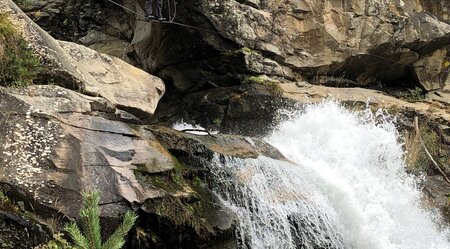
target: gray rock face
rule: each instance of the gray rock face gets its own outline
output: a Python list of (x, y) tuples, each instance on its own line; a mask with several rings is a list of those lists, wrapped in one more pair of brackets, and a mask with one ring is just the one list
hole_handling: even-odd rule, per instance
[[(122, 113), (118, 112), (110, 102), (103, 98), (86, 96), (54, 85), (46, 86), (34, 86), (23, 89), (0, 88), (0, 187), (9, 195), (44, 217), (77, 217), (81, 202), (81, 191), (99, 189), (101, 193), (101, 204), (102, 220), (107, 223), (107, 233), (117, 225), (126, 210), (133, 209), (140, 213), (139, 225), (146, 232), (150, 231), (160, 238), (161, 243), (154, 244), (154, 236), (130, 242), (137, 248), (147, 248), (149, 242), (155, 248), (166, 246), (173, 248), (203, 248), (207, 245), (229, 244), (233, 241), (232, 230), (234, 217), (209, 190), (201, 178), (213, 154), (245, 158), (264, 155), (281, 160), (286, 160), (277, 150), (258, 139), (249, 142), (248, 138), (228, 135), (204, 136), (189, 134), (162, 127), (125, 124)], [(176, 233), (189, 234), (188, 238), (173, 240)], [(156, 228), (166, 226), (163, 233)]]
[(450, 210), (448, 197), (450, 189), (449, 184), (440, 176), (430, 176), (426, 178), (426, 179), (423, 185), (424, 190), (426, 197), (427, 202), (426, 203), (428, 207), (435, 208), (439, 208), (442, 214), (446, 221), (446, 222), (450, 222)]
[(47, 79), (51, 79), (72, 89), (76, 89), (93, 96), (101, 96), (105, 98), (113, 104), (138, 116), (147, 117), (153, 114), (158, 102), (166, 90), (162, 80), (128, 64), (118, 58), (99, 53), (86, 47), (67, 42), (58, 41), (50, 36), (32, 21), (11, 1), (2, 1), (0, 4), (0, 13), (7, 13), (10, 20), (20, 29), (31, 48), (41, 59), (45, 65), (47, 70)]
[[(433, 56), (435, 62), (445, 63), (450, 42), (449, 1), (409, 0), (395, 0), (297, 1), (239, 1), (235, 0), (217, 1), (191, 0), (179, 1), (176, 21), (217, 32), (206, 32), (179, 26), (145, 22), (142, 18), (144, 1), (118, 1), (139, 14), (137, 15), (108, 3), (104, 6), (92, 1), (68, 4), (58, 3), (52, 0), (46, 4), (40, 3), (51, 17), (51, 6), (58, 6), (67, 17), (73, 15), (73, 4), (83, 6), (83, 13), (89, 13), (89, 8), (97, 10), (103, 20), (96, 21), (92, 18), (83, 18), (89, 21), (84, 29), (83, 38), (79, 41), (103, 52), (122, 56), (134, 51), (133, 61), (149, 72), (156, 72), (179, 91), (194, 90), (199, 87), (239, 85), (239, 78), (223, 78), (227, 74), (266, 75), (292, 80), (306, 80), (314, 82), (316, 76), (342, 77), (364, 86), (381, 83), (388, 84), (397, 84), (402, 81), (408, 81), (429, 91), (446, 88), (449, 68), (432, 69), (435, 64), (427, 64), (422, 60)], [(225, 56), (230, 50), (238, 52), (240, 48), (249, 48), (240, 51), (245, 59), (234, 60), (229, 66), (229, 56)], [(34, 16), (36, 7), (29, 7), (29, 15)], [(60, 30), (70, 30), (67, 26)], [(436, 54), (437, 49), (442, 53)]]
[[(98, 188), (103, 194), (102, 200), (113, 204), (126, 201), (130, 203), (142, 203), (148, 199), (162, 196), (163, 192), (150, 188), (143, 188), (136, 179), (133, 172), (139, 167), (146, 172), (151, 173), (167, 172), (173, 169), (173, 162), (171, 157), (148, 132), (148, 138), (124, 123), (107, 119), (103, 117), (89, 114), (97, 112), (92, 106), (104, 106), (108, 111), (106, 100), (81, 95), (66, 89), (54, 86), (38, 86), (21, 90), (1, 91), (0, 110), (2, 114), (2, 157), (1, 182), (12, 186), (41, 205), (51, 209), (58, 210), (70, 216), (75, 216), (79, 207), (81, 191)], [(107, 210), (104, 215), (120, 215), (120, 210)], [(110, 115), (114, 116), (114, 108), (109, 108)]]
[[(363, 85), (372, 84), (377, 81), (392, 81), (400, 78), (408, 66), (427, 54), (431, 54), (437, 49), (441, 49), (450, 43), (450, 25), (440, 21), (431, 14), (408, 11), (405, 6), (410, 2), (384, 0), (360, 1), (327, 1), (323, 2), (307, 1), (302, 2), (303, 7), (299, 7), (299, 1), (291, 1), (287, 4), (275, 1), (264, 1), (259, 9), (251, 5), (243, 4), (233, 0), (228, 1), (201, 1), (201, 9), (216, 28), (222, 35), (242, 46), (254, 49), (281, 64), (304, 76), (303, 70), (318, 74), (328, 74), (332, 73), (352, 79)], [(404, 57), (409, 53), (417, 53), (416, 57)]]
[(425, 56), (416, 61), (413, 65), (414, 65), (416, 75), (421, 84), (427, 91), (440, 90), (444, 90), (446, 91), (450, 89), (450, 65), (450, 55), (449, 57), (450, 46), (447, 46), (440, 49), (436, 50), (431, 54)]

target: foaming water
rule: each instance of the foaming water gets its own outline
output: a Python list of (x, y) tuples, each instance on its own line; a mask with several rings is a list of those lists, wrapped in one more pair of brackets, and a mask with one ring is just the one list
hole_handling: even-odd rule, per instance
[(210, 184), (215, 192), (221, 197), (223, 201), (236, 215), (238, 220), (237, 229), (237, 235), (240, 240), (240, 248), (263, 249), (294, 249), (301, 245), (304, 249), (327, 248), (346, 248), (339, 234), (334, 210), (327, 204), (309, 178), (308, 170), (292, 163), (280, 161), (265, 157), (254, 159), (245, 159), (221, 157), (216, 156), (211, 166)]
[(285, 156), (305, 169), (306, 178), (314, 180), (318, 198), (326, 201), (335, 214), (334, 219), (338, 234), (342, 236), (343, 243), (348, 247), (359, 249), (443, 249), (450, 248), (449, 231), (438, 225), (439, 217), (434, 213), (421, 207), (421, 193), (416, 186), (416, 180), (404, 172), (403, 152), (395, 126), (391, 122), (384, 120), (382, 115), (372, 116), (369, 112), (357, 115), (347, 111), (334, 102), (325, 102), (321, 104), (308, 106), (304, 112), (285, 122), (266, 140), (279, 149)]
[[(373, 114), (369, 111), (357, 113), (347, 111), (335, 102), (326, 102), (319, 104), (307, 106), (303, 112), (291, 115), (291, 119), (281, 124), (275, 132), (266, 140), (281, 151), (292, 162), (287, 162), (264, 157), (249, 159), (232, 158), (215, 155), (210, 166), (209, 182), (212, 189), (235, 214), (238, 221), (236, 232), (240, 243), (239, 248), (248, 249), (443, 249), (450, 249), (450, 233), (446, 227), (439, 225), (440, 218), (436, 213), (421, 206), (422, 194), (416, 186), (417, 179), (404, 171), (403, 151), (399, 136), (395, 126), (389, 118), (381, 113)], [(190, 129), (203, 129), (202, 127), (179, 123), (173, 127), (179, 130)]]

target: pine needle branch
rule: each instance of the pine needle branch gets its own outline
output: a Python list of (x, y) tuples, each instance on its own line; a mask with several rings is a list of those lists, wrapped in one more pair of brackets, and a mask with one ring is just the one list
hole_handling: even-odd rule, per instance
[(120, 249), (124, 245), (125, 241), (124, 239), (127, 234), (129, 231), (134, 225), (138, 217), (135, 213), (131, 212), (127, 212), (124, 217), (123, 223), (118, 227), (116, 231), (112, 234), (108, 240), (103, 244), (102, 249)]
[(132, 212), (127, 212), (124, 217), (123, 223), (118, 228), (102, 246), (101, 238), (100, 215), (99, 203), (100, 201), (100, 194), (97, 190), (92, 192), (83, 192), (83, 203), (80, 214), (82, 229), (81, 231), (75, 222), (67, 224), (64, 229), (68, 232), (74, 243), (76, 249), (121, 249), (125, 243), (125, 238), (127, 234), (134, 225), (137, 219), (137, 215)]
[(84, 200), (82, 209), (80, 211), (80, 217), (82, 221), (83, 230), (84, 234), (88, 241), (89, 249), (97, 249), (101, 247), (101, 232), (99, 216), (100, 214), (99, 208), (100, 194), (97, 190), (92, 192), (87, 192), (83, 193), (83, 198)]
[(69, 234), (73, 241), (77, 249), (89, 249), (89, 245), (86, 238), (82, 233), (78, 227), (75, 222), (71, 222), (64, 227), (64, 230)]

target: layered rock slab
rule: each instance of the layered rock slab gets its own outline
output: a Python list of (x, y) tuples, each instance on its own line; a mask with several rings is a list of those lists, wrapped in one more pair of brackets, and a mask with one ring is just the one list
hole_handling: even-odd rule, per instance
[[(90, 97), (54, 85), (46, 86), (33, 86), (22, 89), (0, 88), (0, 187), (17, 201), (23, 201), (27, 209), (45, 217), (77, 217), (82, 201), (81, 192), (96, 189), (100, 190), (102, 219), (108, 229), (114, 229), (126, 210), (135, 209), (141, 217), (137, 224), (147, 232), (164, 227), (169, 232), (156, 232), (164, 245), (180, 248), (204, 248), (213, 242), (229, 244), (233, 241), (232, 229), (235, 221), (233, 216), (208, 189), (204, 176), (213, 155), (247, 158), (253, 158), (264, 155), (281, 160), (286, 160), (277, 150), (260, 140), (228, 135), (200, 136), (157, 126), (134, 125), (123, 122), (123, 112), (118, 111), (111, 103), (101, 97)], [(187, 237), (177, 242), (172, 238), (180, 228)], [(140, 241), (129, 241), (138, 248), (146, 248)], [(150, 245), (152, 240), (147, 238)]]
[[(284, 65), (304, 75), (302, 71), (323, 74), (343, 75), (363, 85), (373, 83), (378, 80), (387, 81), (401, 78), (402, 72), (421, 57), (450, 43), (450, 26), (436, 18), (432, 13), (416, 12), (408, 7), (410, 1), (373, 0), (369, 1), (291, 1), (287, 2), (275, 1), (261, 1), (257, 5), (242, 1), (228, 0), (226, 1), (200, 1), (201, 10), (208, 18), (222, 35), (242, 46), (254, 49)], [(416, 55), (411, 61), (405, 58), (410, 52)], [(363, 65), (367, 70), (362, 70)]]
[[(146, 199), (162, 196), (163, 192), (150, 188), (143, 188), (135, 179), (133, 171), (140, 165), (153, 165), (152, 173), (164, 172), (173, 169), (172, 157), (159, 144), (155, 139), (141, 137), (138, 132), (124, 123), (107, 119), (103, 117), (90, 114), (99, 110), (92, 106), (104, 106), (103, 110), (108, 110), (105, 99), (84, 96), (56, 86), (37, 86), (26, 89), (14, 90), (2, 89), (0, 104), (2, 135), (2, 182), (12, 186), (23, 195), (30, 197), (39, 204), (62, 212), (70, 216), (75, 216), (79, 207), (81, 190), (98, 189), (103, 193), (103, 199), (113, 203), (126, 201), (130, 203), (143, 203)], [(111, 210), (111, 214), (120, 215), (120, 210)]]
[(69, 88), (78, 90), (92, 96), (99, 96), (103, 97), (115, 105), (139, 116), (147, 117), (153, 114), (160, 99), (166, 90), (162, 80), (128, 64), (121, 60), (115, 57), (99, 53), (86, 47), (67, 42), (55, 40), (24, 14), (13, 2), (8, 0), (0, 2), (0, 13), (6, 14), (27, 41), (30, 47), (35, 54), (39, 56), (46, 68), (46, 73), (45, 80), (52, 82), (57, 82)]

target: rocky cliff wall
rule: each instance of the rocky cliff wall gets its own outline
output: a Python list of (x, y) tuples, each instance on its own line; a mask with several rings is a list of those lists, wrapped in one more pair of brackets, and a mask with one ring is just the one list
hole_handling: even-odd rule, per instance
[[(343, 77), (362, 85), (384, 82), (393, 84), (397, 81), (408, 79), (428, 90), (440, 89), (445, 85), (447, 74), (441, 66), (427, 76), (415, 63), (425, 63), (422, 58), (434, 57), (442, 63), (447, 57), (447, 51), (449, 27), (448, 22), (449, 9), (447, 1), (391, 0), (315, 1), (218, 1), (184, 0), (178, 2), (177, 21), (217, 31), (217, 34), (192, 30), (188, 28), (144, 22), (142, 17), (106, 1), (91, 1), (70, 2), (44, 1), (33, 1), (27, 6), (28, 12), (42, 26), (65, 39), (81, 42), (94, 48), (117, 55), (130, 54), (144, 69), (156, 72), (163, 70), (162, 75), (173, 75), (174, 85), (182, 89), (194, 87), (206, 73), (224, 75), (224, 71), (207, 60), (212, 57), (224, 63), (228, 61), (221, 53), (242, 48), (249, 48), (245, 52), (253, 51), (252, 59), (239, 61), (246, 74), (264, 74), (297, 80), (306, 79), (310, 80), (319, 75)], [(118, 2), (142, 14), (143, 1), (126, 0)], [(50, 26), (55, 20), (64, 19), (67, 23), (58, 27)], [(442, 79), (438, 84), (429, 78), (438, 76)], [(192, 64), (202, 68), (202, 72), (193, 68)], [(118, 53), (118, 47), (124, 48), (125, 53)], [(74, 9), (81, 9), (80, 13), (75, 16)], [(216, 84), (224, 84), (218, 78)], [(117, 47), (118, 39), (123, 44)], [(439, 54), (434, 53), (442, 48)]]
[[(280, 160), (286, 160), (277, 150), (260, 140), (230, 135), (200, 136), (178, 131), (165, 127), (143, 125), (145, 119), (152, 116), (165, 88), (162, 80), (115, 57), (100, 53), (79, 44), (56, 40), (34, 23), (11, 1), (0, 1), (0, 14), (13, 30), (23, 38), (28, 51), (38, 58), (43, 69), (35, 85), (17, 88), (0, 86), (0, 225), (0, 244), (2, 248), (32, 248), (48, 239), (51, 233), (59, 231), (66, 222), (77, 219), (82, 202), (82, 192), (97, 189), (101, 192), (100, 210), (104, 235), (110, 234), (120, 222), (125, 211), (132, 210), (138, 213), (140, 217), (126, 244), (131, 248), (236, 248), (236, 239), (233, 232), (235, 218), (207, 187), (208, 164), (214, 155), (247, 158), (253, 158), (264, 155)], [(22, 242), (16, 238), (23, 235), (31, 239)], [(0, 48), (5, 49), (9, 45), (0, 39)], [(0, 68), (3, 74), (3, 63)]]
[[(1, 141), (17, 140), (15, 136), (24, 137), (24, 148), (34, 150), (27, 142), (28, 126), (36, 123), (50, 132), (50, 124), (55, 127), (54, 134), (35, 133), (38, 138), (53, 135), (49, 150), (38, 151), (44, 160), (25, 168), (7, 167), (3, 169), (3, 184), (9, 192), (44, 210), (60, 209), (80, 200), (80, 191), (89, 186), (101, 186), (107, 194), (104, 198), (114, 202), (104, 204), (106, 220), (112, 221), (125, 210), (138, 207), (144, 219), (139, 225), (146, 231), (157, 231), (157, 236), (144, 239), (145, 246), (185, 246), (205, 248), (215, 245), (233, 245), (232, 223), (214, 224), (214, 214), (192, 211), (193, 207), (209, 211), (209, 196), (195, 186), (202, 178), (202, 157), (207, 157), (213, 148), (226, 147), (229, 140), (231, 151), (237, 143), (251, 156), (258, 155), (245, 139), (200, 138), (164, 128), (135, 125), (145, 123), (170, 124), (182, 118), (212, 128), (234, 133), (260, 136), (270, 132), (269, 127), (284, 118), (276, 110), (322, 100), (331, 96), (346, 103), (351, 108), (384, 108), (401, 117), (401, 130), (413, 133), (413, 116), (419, 116), (422, 122), (431, 129), (435, 153), (442, 161), (447, 174), (450, 121), (449, 66), (450, 31), (448, 1), (406, 0), (332, 0), (317, 1), (236, 0), (179, 0), (176, 21), (193, 27), (149, 22), (142, 19), (144, 1), (124, 0), (118, 2), (137, 13), (124, 10), (108, 1), (92, 0), (86, 1), (32, 0), (19, 2), (27, 14), (53, 36), (66, 41), (54, 40), (11, 5), (2, 5), (25, 28), (24, 33), (34, 49), (49, 61), (49, 69), (55, 73), (46, 75), (58, 84), (81, 92), (89, 96), (56, 87), (34, 87), (21, 91), (2, 89), (3, 108), (1, 114), (6, 133)], [(426, 166), (431, 179), (425, 185), (432, 204), (447, 210), (448, 189), (430, 162)], [(31, 199), (35, 183), (15, 178), (37, 174), (37, 191), (41, 199)], [(180, 174), (188, 180), (181, 182), (177, 161), (186, 167), (195, 162), (196, 167), (182, 170)], [(4, 156), (12, 166), (22, 163), (13, 154)], [(161, 80), (131, 66), (116, 58), (120, 58), (158, 76)], [(56, 205), (53, 198), (55, 194), (65, 193), (66, 198)], [(117, 57), (111, 57), (70, 42), (75, 42)], [(74, 216), (76, 207), (64, 211), (65, 215)], [(11, 147), (13, 151), (36, 153)], [(183, 147), (178, 140), (192, 146)], [(173, 204), (176, 209), (163, 209)], [(211, 140), (218, 144), (211, 147)], [(158, 102), (167, 88), (164, 98)], [(178, 240), (176, 234), (184, 236)]]
[[(84, 44), (98, 50), (121, 57), (162, 78), (170, 92), (163, 101), (165, 109), (180, 104), (178, 100), (188, 93), (194, 93), (221, 87), (237, 87), (247, 82), (255, 83), (254, 77), (265, 75), (277, 83), (302, 81), (307, 83), (338, 87), (359, 87), (374, 88), (387, 92), (391, 88), (420, 88), (426, 92), (446, 95), (450, 81), (448, 64), (450, 39), (449, 10), (447, 1), (404, 0), (382, 0), (272, 1), (256, 0), (240, 1), (232, 0), (218, 1), (186, 0), (178, 1), (176, 22), (194, 26), (192, 28), (169, 24), (147, 22), (142, 18), (144, 1), (127, 0), (118, 2), (133, 11), (126, 10), (108, 1), (72, 1), (30, 1), (25, 8), (30, 16), (51, 33), (66, 39)], [(60, 26), (48, 25), (55, 22), (63, 22)], [(227, 118), (225, 109), (219, 116)], [(264, 82), (271, 86), (266, 80), (255, 80), (259, 83)], [(206, 32), (195, 28), (207, 29), (214, 32)], [(206, 124), (212, 125), (214, 120), (209, 120)], [(159, 116), (168, 116), (166, 112)]]

